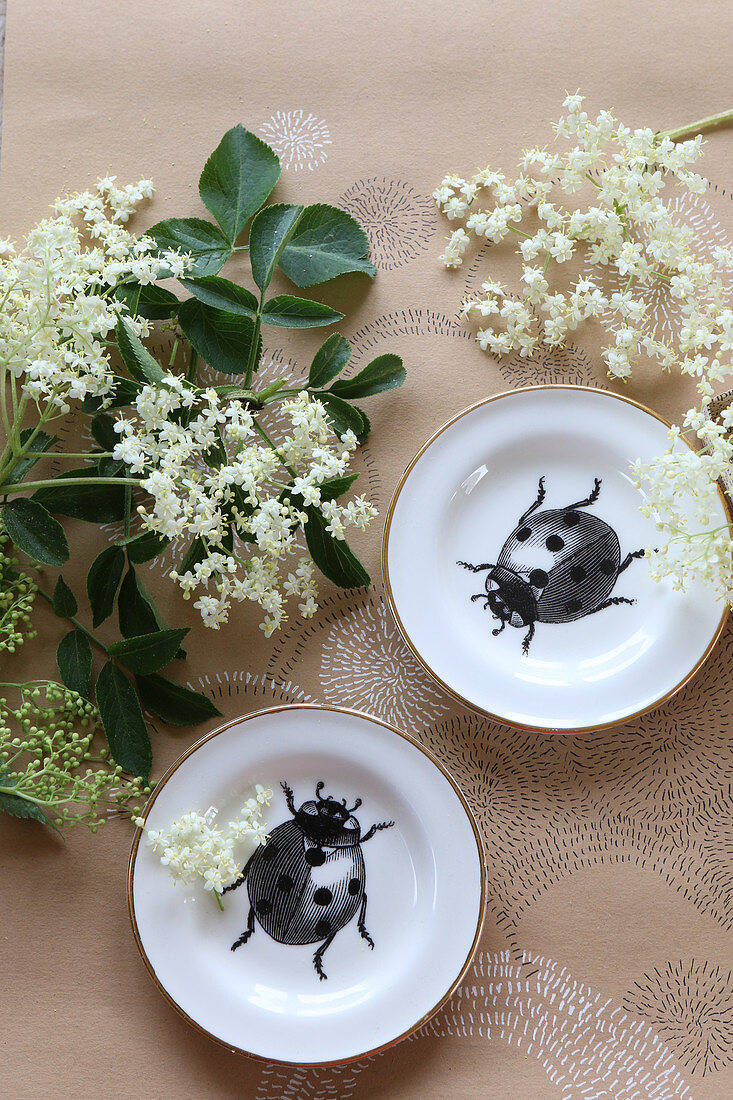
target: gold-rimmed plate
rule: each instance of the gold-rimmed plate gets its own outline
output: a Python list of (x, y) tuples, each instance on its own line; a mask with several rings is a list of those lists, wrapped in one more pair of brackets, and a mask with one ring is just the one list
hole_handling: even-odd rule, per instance
[(136, 941), (151, 977), (173, 1006), (198, 1028), (236, 1052), (298, 1065), (325, 1065), (361, 1058), (389, 1047), (422, 1025), (450, 996), (468, 967), (482, 928), (486, 885), (482, 844), (473, 817), (457, 785), (433, 755), (411, 737), (378, 720), (354, 711), (304, 704), (270, 709), (235, 720), (196, 743), (164, 776), (143, 813), (150, 828), (167, 827), (188, 810), (212, 811), (224, 821), (235, 815), (255, 781), (271, 787), (275, 797), (265, 814), (271, 839), (255, 851), (241, 885), (225, 895), (223, 913), (201, 888), (173, 885), (156, 854), (135, 834), (128, 877), (129, 912)]
[[(428, 673), (464, 704), (510, 725), (537, 730), (578, 731), (614, 726), (655, 706), (677, 691), (702, 664), (722, 630), (728, 610), (703, 583), (675, 592), (671, 583), (652, 581), (642, 554), (655, 540), (655, 524), (641, 514), (629, 464), (636, 459), (648, 460), (666, 451), (668, 424), (641, 405), (608, 392), (584, 387), (548, 386), (513, 391), (487, 399), (454, 417), (424, 445), (409, 465), (394, 494), (386, 520), (382, 552), (383, 575), (389, 603), (405, 641)], [(721, 493), (714, 523), (729, 523)]]

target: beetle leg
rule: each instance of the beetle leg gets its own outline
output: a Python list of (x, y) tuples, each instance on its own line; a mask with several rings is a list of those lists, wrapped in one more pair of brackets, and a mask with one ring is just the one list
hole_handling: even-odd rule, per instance
[(231, 951), (235, 951), (239, 947), (245, 944), (254, 932), (255, 928), (255, 917), (254, 908), (250, 906), (247, 923), (247, 928), (231, 946)]
[(474, 565), (460, 560), (455, 563), (475, 573), (495, 568), (495, 563), (485, 563), (478, 565)]
[(387, 829), (394, 826), (395, 822), (391, 820), (390, 821), (373, 824), (367, 832), (361, 839), (360, 843), (364, 843), (373, 837), (377, 831)]
[(525, 655), (528, 654), (530, 645), (535, 633), (535, 622), (530, 622), (529, 629), (522, 643), (522, 650)]
[(357, 926), (360, 934), (366, 941), (372, 950), (374, 949), (374, 942), (365, 926), (365, 920), (367, 901), (367, 895), (364, 893), (362, 900)]
[(286, 781), (281, 781), (281, 786), (285, 794), (288, 808), (291, 814), (295, 815), (296, 811), (294, 803), (294, 795), (292, 790)]
[(598, 612), (610, 606), (625, 604), (628, 605), (633, 605), (636, 603), (636, 599), (631, 599), (624, 597), (611, 597), (601, 604), (593, 613)]
[(322, 959), (323, 955), (332, 942), (338, 930), (332, 932), (315, 952), (313, 956), (313, 963), (320, 980), (326, 980), (327, 976), (322, 967)]
[(600, 488), (602, 483), (601, 479), (595, 478), (594, 481), (594, 487), (588, 497), (582, 500), (566, 506), (566, 510), (569, 510), (592, 505), (598, 498), (600, 492)]
[(626, 557), (620, 566), (618, 572), (620, 574), (627, 569), (633, 560), (643, 557), (645, 553), (644, 548), (636, 551), (628, 553)]
[(533, 503), (520, 518), (517, 524), (517, 527), (521, 527), (524, 522), (544, 501), (546, 493), (544, 486), (544, 476), (539, 479), (537, 498)]

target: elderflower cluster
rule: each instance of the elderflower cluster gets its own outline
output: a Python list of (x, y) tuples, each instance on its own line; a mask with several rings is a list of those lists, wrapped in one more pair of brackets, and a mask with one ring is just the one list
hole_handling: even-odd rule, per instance
[[(167, 269), (175, 275), (183, 275), (190, 265), (190, 257), (169, 251), (158, 253), (154, 240), (144, 237), (137, 239), (122, 227), (141, 201), (154, 193), (150, 180), (118, 188), (113, 177), (99, 180), (96, 189), (56, 200), (53, 215), (30, 231), (18, 252), (10, 241), (0, 239), (0, 369), (3, 386), (9, 377), (16, 403), (24, 398), (46, 408), (52, 416), (69, 412), (70, 401), (108, 394), (112, 384), (112, 369), (104, 340), (127, 307), (113, 296), (116, 287), (128, 279), (151, 284)], [(146, 334), (146, 322), (129, 318), (137, 333)]]
[(147, 827), (144, 819), (137, 818), (135, 823), (145, 831), (147, 844), (155, 852), (161, 851), (160, 860), (173, 880), (195, 885), (201, 878), (205, 890), (220, 894), (239, 878), (244, 860), (242, 851), (243, 841), (255, 846), (265, 844), (268, 838), (266, 825), (262, 820), (262, 807), (269, 806), (273, 792), (257, 783), (254, 796), (246, 800), (239, 814), (232, 820), (221, 826), (216, 823), (217, 810), (211, 808), (204, 814), (193, 810), (184, 814), (167, 828), (153, 829)]
[[(711, 518), (718, 499), (715, 481), (731, 469), (730, 418), (720, 423), (709, 413), (712, 399), (733, 372), (733, 304), (729, 287), (733, 249), (715, 247), (709, 259), (699, 255), (692, 226), (679, 224), (664, 190), (673, 183), (697, 195), (705, 191), (706, 180), (690, 169), (702, 154), (702, 137), (676, 142), (647, 128), (631, 130), (603, 110), (593, 119), (583, 108), (583, 96), (570, 94), (564, 101), (566, 112), (554, 129), (572, 144), (564, 153), (536, 147), (525, 152), (515, 180), (487, 168), (468, 179), (449, 174), (433, 194), (437, 204), (451, 223), (458, 223), (441, 258), (447, 268), (459, 267), (473, 237), (498, 242), (513, 235), (521, 261), (520, 294), (512, 294), (498, 280), (485, 280), (480, 293), (463, 301), (462, 316), (478, 321), (477, 339), (482, 349), (497, 356), (532, 357), (540, 341), (550, 347), (561, 347), (584, 320), (598, 319), (607, 341), (601, 352), (610, 377), (625, 380), (642, 358), (656, 360), (665, 372), (675, 368), (695, 381), (702, 406), (688, 413), (680, 430), (674, 428), (669, 451), (654, 462), (634, 465), (637, 484), (645, 493), (644, 511), (655, 518), (665, 544), (649, 552), (654, 576), (671, 576), (679, 587), (694, 577), (706, 579), (733, 604), (733, 567), (729, 529), (711, 529)], [(680, 319), (670, 338), (656, 326), (650, 295), (666, 294)], [(585, 275), (550, 284), (572, 260), (574, 271), (582, 261)], [(701, 441), (698, 453), (676, 442), (680, 435)], [(582, 202), (566, 198), (582, 191)]]
[(285, 598), (296, 597), (301, 615), (310, 618), (317, 609), (313, 564), (302, 552), (298, 536), (310, 519), (306, 508), (316, 509), (324, 519), (326, 532), (342, 540), (348, 527), (366, 528), (377, 510), (360, 496), (344, 505), (330, 499), (325, 484), (346, 474), (358, 440), (350, 430), (339, 439), (333, 433), (323, 405), (303, 392), (279, 406), (289, 425), (288, 433), (274, 443), (242, 402), (222, 400), (214, 389), (199, 390), (169, 373), (158, 386), (145, 386), (135, 401), (135, 418), (119, 417), (114, 430), (121, 436), (112, 454), (126, 463), (132, 473), (143, 475), (141, 485), (151, 496), (152, 504), (137, 508), (145, 527), (174, 540), (196, 539), (199, 550), (188, 563), (170, 574), (188, 598), (197, 592), (195, 605), (206, 625), (215, 629), (227, 620), (232, 601), (254, 600), (266, 613), (261, 626), (268, 638), (286, 618)]
[(50, 681), (33, 681), (20, 685), (5, 685), (21, 697), (15, 706), (8, 698), (0, 698), (0, 792), (3, 810), (20, 817), (35, 817), (58, 826), (85, 824), (94, 832), (110, 815), (139, 812), (139, 804), (151, 790), (140, 779), (128, 777), (110, 757), (106, 748), (95, 749), (95, 736), (101, 728), (99, 713), (93, 703), (61, 684)]

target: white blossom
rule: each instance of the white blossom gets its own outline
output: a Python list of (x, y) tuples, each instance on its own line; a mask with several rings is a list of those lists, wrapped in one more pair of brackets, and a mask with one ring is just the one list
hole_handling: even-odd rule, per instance
[(160, 851), (160, 862), (166, 867), (171, 879), (192, 885), (202, 880), (205, 891), (215, 890), (219, 894), (239, 878), (244, 860), (241, 842), (246, 841), (255, 846), (266, 843), (268, 837), (266, 824), (262, 820), (262, 806), (269, 806), (272, 796), (271, 790), (257, 783), (254, 796), (246, 799), (237, 817), (221, 826), (216, 823), (217, 812), (211, 809), (204, 813), (193, 810), (184, 814), (167, 828), (150, 829), (141, 817), (134, 822), (145, 831), (147, 845), (156, 853)]
[[(601, 353), (611, 377), (626, 380), (642, 357), (656, 359), (664, 371), (676, 368), (696, 381), (701, 405), (685, 419), (683, 435), (703, 445), (694, 452), (679, 442), (680, 429), (675, 429), (668, 452), (652, 462), (634, 466), (638, 486), (646, 494), (643, 509), (657, 521), (663, 544), (649, 552), (655, 576), (671, 575), (677, 585), (702, 576), (733, 604), (733, 565), (729, 528), (711, 529), (711, 517), (718, 504), (716, 480), (730, 471), (733, 449), (730, 438), (733, 414), (720, 425), (709, 414), (710, 399), (722, 388), (732, 385), (733, 307), (730, 288), (733, 249), (716, 247), (710, 260), (697, 255), (693, 228), (678, 224), (665, 193), (672, 185), (700, 195), (707, 181), (690, 169), (702, 154), (702, 137), (678, 143), (647, 128), (628, 129), (605, 110), (593, 119), (576, 92), (564, 99), (565, 114), (554, 127), (558, 138), (571, 141), (564, 153), (535, 148), (525, 151), (516, 181), (487, 166), (468, 179), (448, 175), (433, 195), (439, 208), (466, 225), (455, 231), (441, 259), (449, 267), (460, 266), (472, 236), (497, 242), (515, 232), (522, 266), (520, 300), (492, 279), (484, 283), (482, 293), (463, 301), (462, 317), (480, 321), (475, 336), (481, 348), (494, 355), (531, 355), (539, 340), (551, 347), (562, 347), (580, 322), (593, 318), (604, 328), (607, 342)], [(668, 295), (680, 320), (673, 339), (662, 339), (656, 329), (650, 292)], [(562, 289), (552, 286), (554, 272), (581, 250), (587, 265), (599, 273)], [(603, 286), (607, 272), (621, 282), (623, 288)], [(578, 194), (589, 201), (568, 203), (565, 196)], [(528, 229), (518, 228), (528, 213)]]

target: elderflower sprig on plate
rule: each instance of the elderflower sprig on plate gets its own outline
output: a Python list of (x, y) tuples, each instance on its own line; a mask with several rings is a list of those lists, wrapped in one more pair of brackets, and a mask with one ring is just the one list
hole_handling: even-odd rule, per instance
[[(473, 237), (497, 243), (514, 234), (521, 259), (520, 292), (515, 295), (495, 279), (484, 280), (480, 293), (463, 300), (462, 317), (478, 321), (477, 340), (482, 349), (497, 356), (533, 357), (539, 343), (558, 349), (583, 321), (597, 320), (608, 339), (601, 353), (611, 378), (625, 380), (643, 358), (656, 360), (665, 372), (674, 368), (695, 380), (702, 407), (688, 411), (681, 428), (670, 432), (670, 450), (651, 463), (634, 463), (635, 482), (646, 498), (641, 510), (655, 519), (663, 544), (647, 550), (655, 578), (671, 577), (677, 587), (702, 578), (733, 604), (733, 544), (728, 527), (710, 527), (718, 500), (716, 481), (732, 468), (731, 416), (718, 423), (709, 408), (721, 384), (733, 374), (733, 304), (730, 285), (733, 249), (716, 247), (708, 258), (701, 255), (692, 226), (681, 224), (664, 192), (672, 183), (696, 195), (704, 192), (708, 182), (690, 168), (702, 156), (702, 138), (695, 130), (732, 119), (732, 111), (665, 134), (644, 127), (631, 131), (606, 110), (591, 119), (580, 94), (565, 98), (566, 113), (555, 126), (556, 136), (572, 141), (566, 152), (535, 148), (525, 151), (516, 179), (486, 167), (468, 179), (448, 174), (433, 197), (450, 222), (458, 222), (441, 257), (446, 268), (460, 267)], [(670, 337), (655, 320), (651, 294), (667, 296), (679, 319)], [(553, 285), (571, 259), (586, 264), (583, 276)], [(680, 439), (703, 444), (692, 451)], [(581, 192), (583, 203), (566, 199)]]
[(143, 817), (136, 818), (135, 823), (144, 831), (147, 845), (155, 852), (161, 852), (160, 861), (173, 881), (191, 885), (202, 882), (205, 891), (213, 892), (221, 909), (221, 894), (240, 877), (246, 850), (266, 843), (268, 836), (266, 823), (262, 819), (263, 807), (270, 806), (272, 791), (259, 784), (255, 784), (255, 794), (245, 800), (239, 813), (231, 820), (222, 824), (217, 823), (218, 811), (211, 806), (205, 813), (192, 809), (166, 828), (154, 829), (148, 827)]

